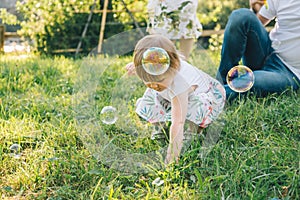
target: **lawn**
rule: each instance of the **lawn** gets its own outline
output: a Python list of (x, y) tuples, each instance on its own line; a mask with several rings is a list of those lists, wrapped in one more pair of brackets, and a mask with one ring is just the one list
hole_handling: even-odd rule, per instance
[[(250, 97), (226, 105), (221, 121), (222, 125), (219, 130), (218, 140), (201, 154), (206, 136), (194, 141), (178, 163), (167, 167), (162, 166), (155, 152), (162, 150), (164, 145), (150, 139), (150, 126), (138, 118), (134, 113), (134, 104), (145, 88), (137, 79), (125, 75), (124, 65), (132, 60), (132, 56), (105, 56), (77, 59), (58, 57), (52, 58), (32, 55), (27, 57), (21, 57), (14, 55), (1, 55), (0, 60), (0, 195), (2, 199), (156, 199), (294, 199), (300, 199), (300, 156), (300, 94), (288, 91), (281, 95), (274, 95), (261, 99)], [(218, 56), (202, 50), (195, 50), (191, 58), (192, 63), (213, 76), (216, 70)], [(103, 124), (101, 111), (104, 106), (114, 106), (120, 113), (115, 124)]]

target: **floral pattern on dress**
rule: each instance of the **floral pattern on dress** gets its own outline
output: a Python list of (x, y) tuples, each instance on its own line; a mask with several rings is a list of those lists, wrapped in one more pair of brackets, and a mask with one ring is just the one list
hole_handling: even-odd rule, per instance
[[(189, 95), (188, 111), (186, 117), (186, 119), (204, 128), (217, 119), (219, 115), (223, 110), (225, 102), (225, 91), (223, 87), (220, 83), (212, 81), (210, 84), (210, 89), (206, 92), (198, 92), (197, 89)], [(162, 97), (154, 90), (147, 88), (142, 98), (138, 99), (136, 107), (136, 113), (141, 117), (151, 123), (171, 121), (171, 103)]]

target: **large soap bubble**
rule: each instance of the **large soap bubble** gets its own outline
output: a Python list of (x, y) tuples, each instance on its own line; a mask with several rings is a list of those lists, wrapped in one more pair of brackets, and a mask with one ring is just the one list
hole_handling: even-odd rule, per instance
[(254, 82), (254, 75), (251, 69), (247, 67), (242, 65), (240, 65), (233, 67), (228, 73), (226, 79), (228, 86), (233, 90), (237, 92), (245, 92), (249, 90), (253, 86)]
[(170, 59), (168, 54), (164, 49), (157, 47), (151, 47), (143, 53), (142, 64), (142, 65), (146, 72), (152, 75), (160, 75), (167, 71), (170, 65)]

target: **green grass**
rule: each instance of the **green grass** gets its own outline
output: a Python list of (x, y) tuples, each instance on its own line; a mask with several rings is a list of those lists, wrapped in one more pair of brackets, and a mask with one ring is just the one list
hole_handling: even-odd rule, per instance
[[(147, 173), (124, 173), (96, 159), (88, 149), (79, 127), (77, 106), (74, 109), (74, 96), (80, 91), (84, 94), (85, 77), (82, 73), (91, 70), (90, 77), (97, 81), (96, 93), (79, 96), (84, 104), (84, 109), (98, 110), (111, 102), (114, 89), (125, 72), (124, 67), (131, 59), (130, 57), (119, 58), (119, 57), (100, 58), (88, 60), (75, 60), (61, 57), (57, 58), (46, 58), (35, 56), (24, 58), (0, 55), (0, 195), (2, 199), (260, 199), (300, 199), (299, 157), (300, 153), (300, 110), (299, 93), (287, 92), (281, 95), (273, 95), (263, 99), (257, 99), (250, 97), (227, 106), (224, 112), (225, 125), (218, 142), (205, 157), (201, 158), (198, 153), (202, 142), (195, 142), (192, 149), (182, 156), (180, 162), (165, 169), (156, 169)], [(149, 139), (149, 135), (140, 132), (136, 135), (121, 133), (129, 124), (120, 124), (121, 128), (116, 125), (103, 126), (101, 130), (105, 132), (109, 141), (116, 145), (137, 153), (149, 152), (159, 147)], [(211, 61), (204, 51), (192, 56), (191, 62), (213, 76), (216, 70), (217, 56)], [(13, 143), (22, 146), (20, 158), (14, 158), (9, 148)], [(158, 177), (165, 181), (160, 187), (151, 183)], [(132, 98), (136, 98), (142, 94), (143, 88), (138, 89)], [(99, 121), (99, 111), (95, 115), (85, 116)], [(133, 107), (128, 114), (134, 119)], [(130, 105), (134, 105), (134, 101), (130, 101)], [(91, 89), (86, 87), (87, 92)]]

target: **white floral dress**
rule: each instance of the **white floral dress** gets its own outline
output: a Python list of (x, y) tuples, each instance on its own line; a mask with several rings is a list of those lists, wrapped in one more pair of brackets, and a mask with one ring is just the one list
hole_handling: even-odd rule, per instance
[(161, 34), (167, 37), (172, 40), (184, 38), (186, 39), (191, 38), (198, 38), (201, 34), (202, 30), (202, 26), (197, 17), (196, 12), (197, 12), (198, 0), (149, 0), (148, 4), (149, 22), (147, 27), (147, 31), (151, 34)]
[(181, 61), (181, 66), (179, 71), (175, 77), (173, 82), (170, 87), (161, 92), (158, 92), (153, 89), (147, 88), (142, 98), (138, 99), (136, 106), (136, 113), (141, 117), (151, 123), (171, 121), (171, 99), (192, 86), (193, 85), (197, 85), (197, 89), (193, 92), (189, 94), (188, 103), (188, 111), (186, 119), (198, 125), (203, 128), (207, 127), (211, 123), (216, 119), (223, 110), (226, 98), (224, 87), (216, 80), (197, 68), (184, 61)]

